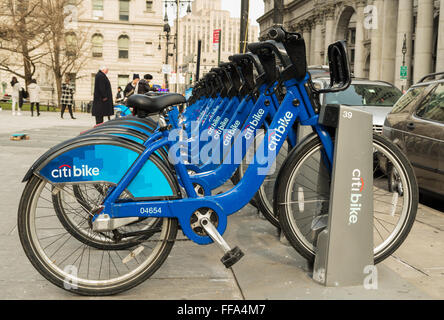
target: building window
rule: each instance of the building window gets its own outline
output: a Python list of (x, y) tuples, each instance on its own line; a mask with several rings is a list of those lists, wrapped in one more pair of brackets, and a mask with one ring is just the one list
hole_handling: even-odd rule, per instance
[(118, 47), (119, 59), (128, 59), (129, 57), (129, 37), (125, 35), (121, 35), (118, 39)]
[(99, 20), (97, 19), (103, 19), (103, 13), (104, 9), (103, 0), (92, 0), (92, 11), (93, 19)]
[(103, 11), (104, 7), (103, 6), (103, 0), (92, 0), (93, 11), (94, 10), (98, 10)]
[(153, 9), (153, 1), (151, 0), (147, 0), (146, 3), (146, 11), (152, 11)]
[(350, 40), (351, 44), (355, 45), (356, 43), (356, 29), (351, 29), (351, 35)]
[(129, 0), (119, 0), (119, 20), (122, 21), (129, 21), (129, 4), (130, 4)]
[(65, 35), (65, 44), (66, 56), (72, 56), (70, 57), (76, 56), (77, 52), (77, 38), (75, 33), (71, 32), (70, 32)]
[(100, 34), (94, 34), (92, 38), (92, 56), (96, 58), (99, 58), (103, 56), (103, 36)]
[(127, 75), (118, 75), (118, 87), (121, 87), (123, 91), (129, 82), (129, 76)]
[(145, 55), (149, 56), (153, 56), (154, 55), (153, 44), (152, 42), (145, 42)]

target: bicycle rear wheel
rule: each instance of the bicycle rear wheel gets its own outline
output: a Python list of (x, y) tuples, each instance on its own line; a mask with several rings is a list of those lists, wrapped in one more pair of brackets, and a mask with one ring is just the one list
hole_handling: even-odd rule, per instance
[[(314, 261), (317, 235), (327, 227), (330, 192), (330, 171), (324, 166), (322, 144), (318, 137), (314, 137), (294, 150), (286, 161), (277, 179), (274, 196), (275, 201), (274, 208), (286, 237), (295, 249), (303, 256), (310, 261)], [(373, 135), (374, 161), (374, 226), (374, 257), (375, 263), (379, 263), (392, 254), (403, 242), (409, 233), (415, 219), (418, 203), (418, 189), (416, 179), (412, 168), (407, 159), (398, 148), (386, 139), (378, 135)], [(391, 176), (394, 169), (396, 173), (396, 188), (388, 189), (393, 183)]]

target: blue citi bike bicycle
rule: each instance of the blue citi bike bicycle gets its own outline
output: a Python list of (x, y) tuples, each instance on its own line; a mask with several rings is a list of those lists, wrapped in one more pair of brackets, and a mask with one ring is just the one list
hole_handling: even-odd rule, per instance
[[(318, 95), (324, 92), (345, 90), (351, 82), (345, 45), (339, 41), (328, 48), (332, 82), (330, 88), (319, 91), (313, 88), (306, 66), (305, 45), (300, 34), (287, 32), (281, 28), (273, 28), (269, 34), (270, 40), (248, 45), (252, 55), (233, 56), (231, 63), (215, 70), (198, 86), (187, 110), (181, 116), (173, 106), (185, 103), (184, 97), (175, 93), (154, 97), (134, 95), (128, 103), (140, 116), (159, 115), (158, 122), (137, 118), (120, 119), (81, 135), (52, 148), (34, 164), (24, 178), (27, 183), (20, 202), (18, 217), (18, 227), (21, 243), (31, 263), (44, 277), (57, 286), (83, 295), (109, 295), (128, 290), (152, 276), (166, 260), (175, 242), (179, 226), (187, 239), (201, 245), (215, 243), (223, 249), (222, 263), (229, 268), (244, 256), (238, 247), (231, 248), (222, 237), (227, 227), (227, 217), (246, 206), (268, 178), (266, 173), (278, 157), (284, 158), (277, 173), (264, 191), (270, 209), (292, 246), (308, 260), (313, 260), (316, 249), (315, 236), (326, 227), (330, 189), (330, 179), (333, 162), (334, 129), (320, 123)], [(408, 235), (416, 214), (418, 198), (417, 184), (411, 166), (398, 148), (380, 136), (374, 136), (375, 174), (373, 189), (375, 196), (375, 225), (381, 224), (386, 233), (375, 237), (375, 262), (380, 262), (394, 252)], [(214, 139), (196, 147), (193, 143), (199, 130), (208, 127), (225, 129)], [(195, 162), (194, 151), (201, 151), (211, 145), (211, 155), (223, 163)], [(212, 194), (212, 190), (232, 177), (237, 170), (236, 186), (220, 194)], [(242, 168), (233, 161), (236, 146), (241, 145), (241, 160), (251, 151), (253, 160)], [(297, 142), (297, 124), (311, 126), (314, 132), (302, 141)], [(253, 87), (250, 75), (243, 63), (265, 71), (257, 77)], [(388, 164), (397, 174), (397, 180), (387, 179)], [(188, 134), (186, 138), (170, 139), (174, 130)], [(177, 152), (177, 145), (187, 146), (188, 153)], [(200, 124), (196, 130), (188, 121), (194, 119)], [(263, 127), (262, 135), (247, 134)], [(237, 118), (239, 131), (231, 129)], [(285, 143), (288, 147), (284, 155), (280, 153)]]

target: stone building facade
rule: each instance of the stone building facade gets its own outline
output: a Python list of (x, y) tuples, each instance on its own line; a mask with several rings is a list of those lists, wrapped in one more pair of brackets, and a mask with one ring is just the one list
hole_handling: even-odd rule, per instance
[(109, 76), (114, 94), (119, 86), (124, 86), (131, 80), (134, 73), (142, 74), (149, 73), (153, 75), (153, 83), (162, 85), (164, 81), (161, 68), (163, 55), (159, 54), (157, 47), (158, 37), (163, 28), (163, 6), (161, 0), (82, 0), (82, 6), (79, 10), (79, 28), (87, 29), (91, 40), (91, 53), (86, 65), (77, 76), (77, 92), (76, 99), (85, 100), (92, 96), (92, 91), (95, 73), (99, 70), (100, 66), (105, 65), (109, 68)]
[[(444, 0), (265, 0), (265, 14), (258, 19), (262, 38), (266, 35), (268, 29), (275, 24), (282, 24), (290, 30), (301, 32), (306, 42), (308, 63), (312, 65), (326, 64), (326, 50), (329, 44), (337, 40), (347, 39), (352, 69), (356, 77), (362, 77), (374, 80), (383, 80), (393, 83), (400, 88), (409, 86), (425, 75), (434, 72), (444, 71), (444, 15), (440, 15), (440, 9), (444, 7)], [(401, 66), (408, 66), (408, 80), (401, 80), (400, 73)], [(405, 55), (402, 53), (405, 42)]]
[[(78, 108), (82, 102), (88, 102), (92, 100), (95, 75), (101, 66), (109, 67), (109, 76), (114, 96), (118, 86), (124, 86), (131, 80), (134, 73), (142, 75), (149, 72), (154, 78), (152, 84), (164, 85), (164, 78), (162, 72), (162, 67), (164, 52), (158, 50), (158, 42), (159, 36), (163, 31), (163, 0), (83, 0), (77, 11), (77, 22), (76, 27), (83, 31), (87, 38), (85, 48), (87, 57), (84, 64), (78, 73), (69, 75), (75, 80), (76, 94), (75, 92), (76, 107)], [(55, 102), (57, 97), (52, 72), (40, 64), (37, 69), (34, 77), (43, 89), (42, 102)], [(11, 75), (4, 72), (0, 74), (0, 82), (9, 83)], [(10, 91), (10, 86), (6, 85), (6, 92)]]

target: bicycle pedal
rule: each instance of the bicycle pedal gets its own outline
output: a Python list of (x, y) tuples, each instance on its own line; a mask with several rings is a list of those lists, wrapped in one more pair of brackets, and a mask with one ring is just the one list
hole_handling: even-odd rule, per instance
[(241, 259), (244, 255), (244, 254), (239, 247), (238, 248), (237, 246), (232, 249), (224, 254), (225, 255), (221, 258), (221, 262), (225, 265), (226, 268), (230, 268), (231, 267)]

